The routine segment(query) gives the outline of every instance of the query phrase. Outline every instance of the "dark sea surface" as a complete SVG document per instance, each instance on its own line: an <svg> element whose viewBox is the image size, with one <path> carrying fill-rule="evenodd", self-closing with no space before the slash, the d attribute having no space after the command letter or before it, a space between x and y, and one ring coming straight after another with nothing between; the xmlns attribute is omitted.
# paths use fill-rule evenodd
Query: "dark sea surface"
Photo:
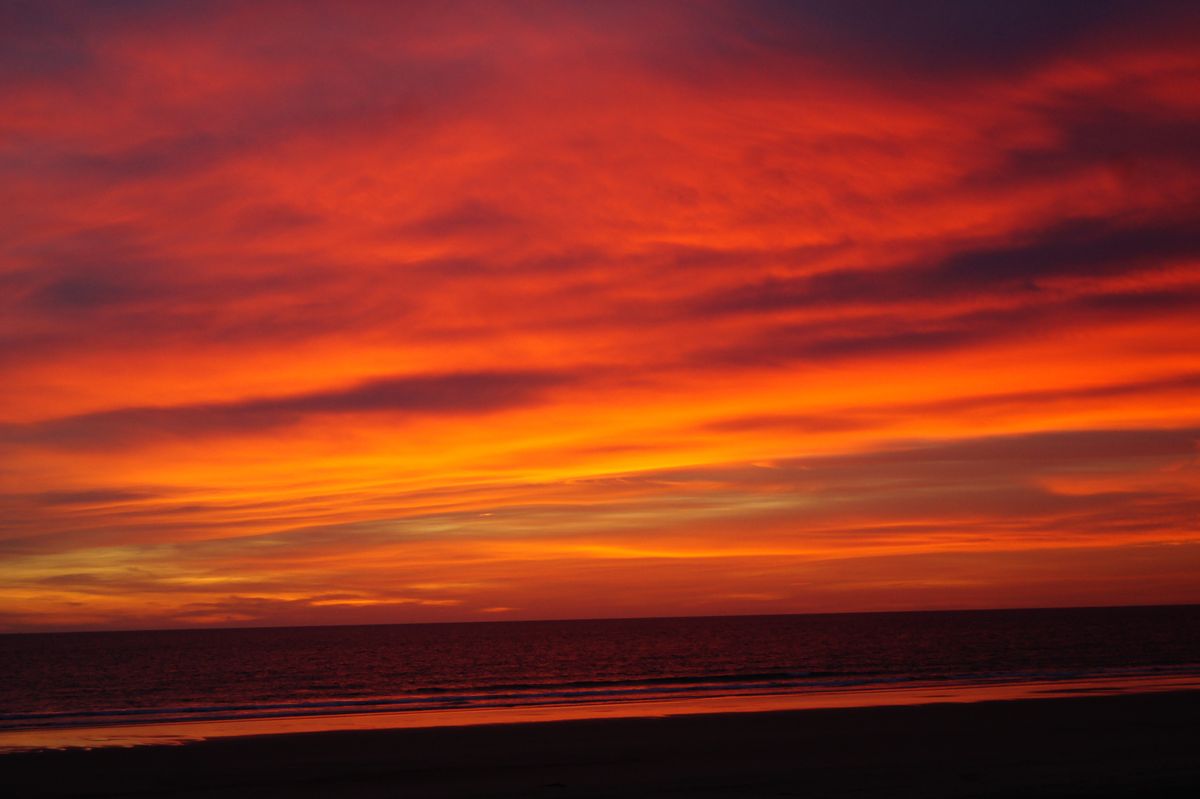
<svg viewBox="0 0 1200 799"><path fill-rule="evenodd" d="M898 687L928 684L958 685L1200 673L1200 606L649 619L0 635L0 729L60 727L173 720L221 719L597 702Z"/></svg>

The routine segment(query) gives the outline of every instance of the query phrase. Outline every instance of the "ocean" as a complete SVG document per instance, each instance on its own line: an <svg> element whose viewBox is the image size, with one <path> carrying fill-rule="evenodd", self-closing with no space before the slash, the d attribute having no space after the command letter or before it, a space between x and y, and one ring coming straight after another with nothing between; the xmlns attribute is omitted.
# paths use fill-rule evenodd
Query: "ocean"
<svg viewBox="0 0 1200 799"><path fill-rule="evenodd" d="M11 634L0 637L0 730L44 729L158 722L293 717L455 709L600 704L638 700L683 699L937 685L951 686L1199 674L1200 670L1200 606L1144 607L476 623L78 633Z"/></svg>

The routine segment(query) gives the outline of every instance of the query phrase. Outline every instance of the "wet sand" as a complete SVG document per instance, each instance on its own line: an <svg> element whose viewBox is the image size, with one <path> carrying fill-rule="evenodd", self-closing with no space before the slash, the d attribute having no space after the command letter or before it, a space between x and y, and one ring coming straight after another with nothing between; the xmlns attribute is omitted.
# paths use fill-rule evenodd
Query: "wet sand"
<svg viewBox="0 0 1200 799"><path fill-rule="evenodd" d="M0 756L0 790L12 797L644 797L986 797L995 796L1188 797L1200 794L1200 691L968 703L582 720L423 729L362 730L220 738L175 746L33 752Z"/></svg>

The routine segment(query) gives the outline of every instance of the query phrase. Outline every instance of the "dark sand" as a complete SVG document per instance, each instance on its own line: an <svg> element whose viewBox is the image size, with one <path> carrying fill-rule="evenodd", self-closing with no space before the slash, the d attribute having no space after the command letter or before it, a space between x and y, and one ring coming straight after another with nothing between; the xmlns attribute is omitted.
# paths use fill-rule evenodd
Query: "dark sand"
<svg viewBox="0 0 1200 799"><path fill-rule="evenodd" d="M834 797L1200 797L1200 691L956 704L602 720L448 728L333 732L220 739L180 746L25 753L0 756L0 788L7 797L119 796L224 797Z"/></svg>

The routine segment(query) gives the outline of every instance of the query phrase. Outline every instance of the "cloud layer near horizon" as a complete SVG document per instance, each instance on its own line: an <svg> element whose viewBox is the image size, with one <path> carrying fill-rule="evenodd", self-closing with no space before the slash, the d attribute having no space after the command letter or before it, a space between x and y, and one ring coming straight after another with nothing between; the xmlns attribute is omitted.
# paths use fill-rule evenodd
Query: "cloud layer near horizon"
<svg viewBox="0 0 1200 799"><path fill-rule="evenodd" d="M871 3L258 3L8 3L0 13L0 442L0 627L23 629L812 611L936 607L1200 601L1200 401L1200 14L1188 3Z"/></svg>

